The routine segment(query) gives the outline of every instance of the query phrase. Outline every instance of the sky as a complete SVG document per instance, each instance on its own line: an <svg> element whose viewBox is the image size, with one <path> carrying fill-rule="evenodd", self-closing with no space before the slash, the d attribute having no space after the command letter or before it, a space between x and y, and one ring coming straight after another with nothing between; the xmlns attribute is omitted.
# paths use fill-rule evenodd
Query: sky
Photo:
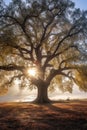
<svg viewBox="0 0 87 130"><path fill-rule="evenodd" d="M80 8L82 10L87 10L87 0L73 0L71 1L75 2L76 6L76 8ZM7 4L12 0L4 0Z"/></svg>
<svg viewBox="0 0 87 130"><path fill-rule="evenodd" d="M80 8L82 10L87 10L87 0L73 0L71 1L75 2L75 6L76 8Z"/></svg>

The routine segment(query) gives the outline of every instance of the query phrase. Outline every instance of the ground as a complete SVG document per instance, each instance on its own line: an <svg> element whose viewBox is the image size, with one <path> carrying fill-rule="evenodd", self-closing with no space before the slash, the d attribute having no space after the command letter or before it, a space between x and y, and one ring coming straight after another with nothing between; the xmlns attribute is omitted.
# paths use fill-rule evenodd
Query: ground
<svg viewBox="0 0 87 130"><path fill-rule="evenodd" d="M44 105L39 105L31 103L22 103L24 102L16 103L0 103L0 130L36 130L87 130L87 100L83 100L79 101L79 100L71 101L61 101Z"/></svg>

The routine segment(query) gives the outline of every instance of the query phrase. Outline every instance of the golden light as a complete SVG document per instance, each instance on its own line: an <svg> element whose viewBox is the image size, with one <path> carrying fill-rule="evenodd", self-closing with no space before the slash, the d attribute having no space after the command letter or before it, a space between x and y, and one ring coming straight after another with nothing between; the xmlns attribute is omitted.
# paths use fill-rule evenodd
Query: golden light
<svg viewBox="0 0 87 130"><path fill-rule="evenodd" d="M29 75L34 77L35 75L36 77L37 71L37 69L35 68L30 68L27 70L28 74Z"/></svg>

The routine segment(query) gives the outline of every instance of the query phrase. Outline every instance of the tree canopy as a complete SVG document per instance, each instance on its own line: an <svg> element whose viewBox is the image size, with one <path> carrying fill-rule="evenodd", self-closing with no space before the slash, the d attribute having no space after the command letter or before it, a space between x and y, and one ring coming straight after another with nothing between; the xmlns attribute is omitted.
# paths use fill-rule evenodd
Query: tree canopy
<svg viewBox="0 0 87 130"><path fill-rule="evenodd" d="M12 0L9 5L5 5L4 1L1 0L0 5L0 72L1 86L10 85L14 84L16 79L20 81L20 87L30 86L28 87L37 86L38 89L44 83L44 88L49 86L53 87L56 83L61 90L67 90L72 92L72 86L71 82L74 81L76 82L77 77L78 77L76 73L79 72L80 76L84 75L83 70L81 66L82 63L87 67L86 59L87 55L87 11L81 11L80 9L76 9L73 2L69 0L24 0L26 1L20 0ZM37 70L37 74L34 76L28 74L28 70L33 68ZM83 88L83 90L87 91L86 84ZM66 81L66 77L70 79Z"/></svg>

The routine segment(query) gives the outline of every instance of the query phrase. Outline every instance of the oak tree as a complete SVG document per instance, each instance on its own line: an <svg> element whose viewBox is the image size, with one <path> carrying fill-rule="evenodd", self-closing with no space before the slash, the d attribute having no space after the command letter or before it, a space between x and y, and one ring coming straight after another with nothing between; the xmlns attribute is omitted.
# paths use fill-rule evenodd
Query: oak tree
<svg viewBox="0 0 87 130"><path fill-rule="evenodd" d="M31 87L36 86L38 91L37 97L35 101L39 103L49 102L48 94L48 90L49 86L55 86L55 84L59 83L59 88L61 89L72 91L72 85L68 85L68 82L75 81L74 69L77 71L83 56L83 49L86 55L86 44L85 44L87 36L87 11L81 11L80 9L76 9L73 2L69 0L24 0L26 1L20 0L13 0L7 6L3 0L0 3L0 70L1 86L5 85L4 84L12 86L17 78L20 80L20 86L23 87L27 86ZM64 77L66 77L70 79L66 84L62 85L65 80Z"/></svg>

